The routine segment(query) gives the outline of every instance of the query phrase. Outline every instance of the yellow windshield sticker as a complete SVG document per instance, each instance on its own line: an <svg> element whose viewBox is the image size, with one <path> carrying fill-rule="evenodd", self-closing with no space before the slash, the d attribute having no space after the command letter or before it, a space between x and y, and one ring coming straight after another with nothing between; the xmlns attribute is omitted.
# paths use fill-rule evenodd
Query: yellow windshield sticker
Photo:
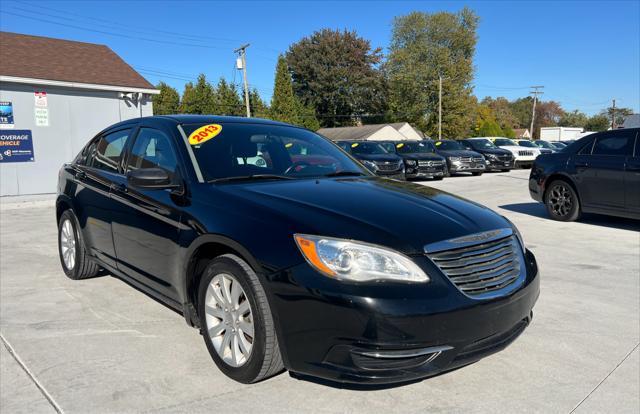
<svg viewBox="0 0 640 414"><path fill-rule="evenodd" d="M360 143L354 143L350 146L353 148L357 147L359 144Z"/></svg>
<svg viewBox="0 0 640 414"><path fill-rule="evenodd" d="M192 132L188 138L189 144L192 145L199 145L217 136L222 130L222 126L218 124L210 124L201 127Z"/></svg>
<svg viewBox="0 0 640 414"><path fill-rule="evenodd" d="M436 146L440 146L442 143L443 142L439 141L435 143Z"/></svg>
<svg viewBox="0 0 640 414"><path fill-rule="evenodd" d="M288 143L286 144L285 145L286 148L291 148L293 145L293 143Z"/></svg>
<svg viewBox="0 0 640 414"><path fill-rule="evenodd" d="M404 143L400 143L396 145L396 148L402 148L404 145Z"/></svg>

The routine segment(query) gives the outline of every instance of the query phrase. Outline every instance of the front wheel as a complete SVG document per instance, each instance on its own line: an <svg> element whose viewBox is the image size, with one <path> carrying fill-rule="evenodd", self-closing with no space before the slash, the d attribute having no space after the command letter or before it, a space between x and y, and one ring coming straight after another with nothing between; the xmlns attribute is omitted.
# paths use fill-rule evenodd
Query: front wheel
<svg viewBox="0 0 640 414"><path fill-rule="evenodd" d="M503 169L500 171L505 172L510 172L510 169Z"/></svg>
<svg viewBox="0 0 640 414"><path fill-rule="evenodd" d="M580 206L578 196L572 187L566 181L560 180L556 180L551 183L545 194L545 206L551 218L560 221L574 221L578 219L580 215Z"/></svg>
<svg viewBox="0 0 640 414"><path fill-rule="evenodd" d="M201 329L207 349L218 367L225 375L241 383L253 383L277 374L284 369L274 325L272 314L267 300L265 291L255 273L247 263L235 255L227 254L218 257L210 262L205 269L199 285L198 311Z"/></svg>
<svg viewBox="0 0 640 414"><path fill-rule="evenodd" d="M59 253L61 264L66 275L71 279L77 280L84 279L96 276L99 271L99 266L88 257L87 252L82 235L78 228L77 220L72 210L66 210L62 214L59 220L58 229L58 237Z"/></svg>
<svg viewBox="0 0 640 414"><path fill-rule="evenodd" d="M472 172L472 175L475 176L480 176L484 173L482 172Z"/></svg>

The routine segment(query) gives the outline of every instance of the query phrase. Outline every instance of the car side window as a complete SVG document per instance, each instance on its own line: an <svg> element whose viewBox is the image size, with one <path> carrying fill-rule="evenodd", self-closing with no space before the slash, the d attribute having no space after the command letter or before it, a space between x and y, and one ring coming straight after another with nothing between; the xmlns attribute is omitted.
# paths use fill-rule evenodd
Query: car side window
<svg viewBox="0 0 640 414"><path fill-rule="evenodd" d="M166 134L159 130L150 128L141 128L135 141L127 161L127 171L143 168L160 168L166 171L173 182L177 167L177 158L174 150L171 144L171 140Z"/></svg>
<svg viewBox="0 0 640 414"><path fill-rule="evenodd" d="M592 153L594 155L623 156L632 155L635 135L632 131L614 131L616 132L608 133L596 138L596 141Z"/></svg>
<svg viewBox="0 0 640 414"><path fill-rule="evenodd" d="M86 165L93 168L116 173L119 172L119 166L124 148L131 132L131 129L126 129L103 135L93 142L88 148Z"/></svg>

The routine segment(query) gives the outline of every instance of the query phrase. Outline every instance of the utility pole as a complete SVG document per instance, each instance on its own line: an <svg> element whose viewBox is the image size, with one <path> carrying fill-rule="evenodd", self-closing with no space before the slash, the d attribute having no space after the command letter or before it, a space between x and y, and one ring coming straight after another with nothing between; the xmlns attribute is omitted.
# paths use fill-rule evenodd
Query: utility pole
<svg viewBox="0 0 640 414"><path fill-rule="evenodd" d="M443 76L439 75L439 112L438 133L438 139L440 140L442 139L441 135L442 133L442 77Z"/></svg>
<svg viewBox="0 0 640 414"><path fill-rule="evenodd" d="M530 88L535 89L529 93L532 94L534 98L532 110L532 117L530 131L532 139L533 138L534 132L534 128L535 112L537 100L538 95L543 94L543 92L538 90L544 88L544 86L531 86Z"/></svg>
<svg viewBox="0 0 640 414"><path fill-rule="evenodd" d="M611 130L616 129L615 116L615 107L616 101L614 98L612 101L612 105L611 124Z"/></svg>
<svg viewBox="0 0 640 414"><path fill-rule="evenodd" d="M246 48L250 46L250 44L245 44L234 50L234 52L239 54L242 68L243 72L244 96L245 100L246 110L247 117L251 117L249 98L249 94L247 78L246 65Z"/></svg>

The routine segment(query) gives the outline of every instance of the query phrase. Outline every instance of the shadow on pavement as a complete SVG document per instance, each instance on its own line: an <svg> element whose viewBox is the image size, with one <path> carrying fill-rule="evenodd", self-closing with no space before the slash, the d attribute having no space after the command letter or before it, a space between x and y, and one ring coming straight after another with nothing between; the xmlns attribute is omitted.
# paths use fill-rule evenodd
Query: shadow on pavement
<svg viewBox="0 0 640 414"><path fill-rule="evenodd" d="M578 220L581 223L625 230L640 231L640 221L625 218L586 213ZM499 208L514 212L551 220L548 215L543 203L531 202L521 203L502 205Z"/></svg>

